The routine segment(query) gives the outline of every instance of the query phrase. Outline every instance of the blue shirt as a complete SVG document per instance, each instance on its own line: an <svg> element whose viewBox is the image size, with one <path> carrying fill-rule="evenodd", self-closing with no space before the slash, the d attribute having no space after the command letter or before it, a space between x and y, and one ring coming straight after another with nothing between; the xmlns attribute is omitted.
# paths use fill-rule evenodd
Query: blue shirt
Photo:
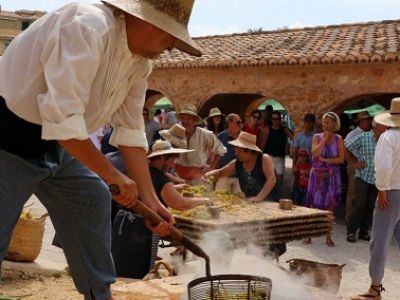
<svg viewBox="0 0 400 300"><path fill-rule="evenodd" d="M345 145L348 150L357 157L357 159L366 163L366 167L361 170L355 169L355 177L361 179L366 182L370 184L375 184L374 158L376 145L376 141L374 133L371 129L370 131L359 134L349 140L345 140Z"/></svg>
<svg viewBox="0 0 400 300"><path fill-rule="evenodd" d="M235 140L235 138L231 137L228 132L229 131L225 130L223 131L217 135L217 137L225 147L226 147L227 151L224 156L221 157L218 163L218 168L222 168L223 167L233 160L236 159L235 151L234 150L234 146L227 142Z"/></svg>
<svg viewBox="0 0 400 300"><path fill-rule="evenodd" d="M296 135L296 136L293 142L293 147L296 147L300 149L305 149L308 151L309 155L310 162L311 160L312 152L311 154L312 148L312 140L313 136L316 132L315 128L312 132L306 133L304 131Z"/></svg>

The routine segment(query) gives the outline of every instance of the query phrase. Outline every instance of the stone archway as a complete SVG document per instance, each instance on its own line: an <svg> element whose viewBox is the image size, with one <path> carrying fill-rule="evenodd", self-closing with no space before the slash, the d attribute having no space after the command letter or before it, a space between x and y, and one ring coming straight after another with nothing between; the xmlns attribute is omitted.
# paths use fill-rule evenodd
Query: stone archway
<svg viewBox="0 0 400 300"><path fill-rule="evenodd" d="M255 100L265 98L261 95L255 94L225 93L227 94L218 94L213 96L207 100L202 103L198 108L198 112L201 117L207 117L210 109L214 107L218 107L224 114L234 113L238 114L243 118L245 117L249 106L251 106Z"/></svg>
<svg viewBox="0 0 400 300"><path fill-rule="evenodd" d="M146 98L144 107L148 109L150 111L152 111L153 107L154 107L155 103L163 97L167 97L167 96L160 92L155 90L147 90L146 93ZM167 99L171 101L173 106L175 107L176 104L174 100L169 98Z"/></svg>

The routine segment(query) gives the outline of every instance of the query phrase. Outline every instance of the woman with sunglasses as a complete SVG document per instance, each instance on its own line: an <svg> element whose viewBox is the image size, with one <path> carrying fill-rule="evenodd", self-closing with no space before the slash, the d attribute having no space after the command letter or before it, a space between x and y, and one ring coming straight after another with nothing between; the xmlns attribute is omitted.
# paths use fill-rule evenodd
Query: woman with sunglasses
<svg viewBox="0 0 400 300"><path fill-rule="evenodd" d="M260 131L260 127L262 120L262 115L260 111L258 110L253 110L247 123L243 125L242 131L255 135L258 138Z"/></svg>
<svg viewBox="0 0 400 300"><path fill-rule="evenodd" d="M328 210L333 214L334 206L339 202L341 195L341 185L340 166L344 161L344 145L343 138L339 135L335 133L340 129L340 120L337 114L333 112L327 112L322 117L323 132L313 136L312 145L312 166L310 174L308 189L306 198L306 202L309 207ZM330 248L335 245L329 232L326 238L326 243ZM311 243L310 238L304 242Z"/></svg>

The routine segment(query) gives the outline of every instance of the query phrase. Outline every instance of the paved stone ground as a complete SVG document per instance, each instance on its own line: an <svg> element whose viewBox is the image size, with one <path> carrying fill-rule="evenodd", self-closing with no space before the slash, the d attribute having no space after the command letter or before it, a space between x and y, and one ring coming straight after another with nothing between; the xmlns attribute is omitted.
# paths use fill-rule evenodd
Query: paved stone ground
<svg viewBox="0 0 400 300"><path fill-rule="evenodd" d="M343 296L348 296L365 290L369 283L368 269L369 249L369 243L362 241L358 241L354 245L345 241L346 231L344 224L342 209L338 214L339 216L334 227L334 239L336 243L336 247L330 248L325 245L325 238L320 238L314 239L312 245L303 245L299 240L288 244L288 252L281 257L281 265L287 268L285 261L289 259L296 258L308 259L328 263L346 264L343 270L343 278L339 294ZM33 263L22 263L4 262L5 267L39 272L52 274L55 271L62 271L67 265L62 250L50 245L54 234L54 229L49 218L47 218L42 250L37 260ZM398 283L400 276L400 255L399 248L393 242L389 252L385 273L384 285L387 291L383 294L383 299L397 300L400 299L400 286ZM28 202L33 204L30 208L35 215L40 215L46 212L44 208L34 195ZM285 186L290 187L290 176L287 176ZM165 248L160 254L164 256L169 255Z"/></svg>

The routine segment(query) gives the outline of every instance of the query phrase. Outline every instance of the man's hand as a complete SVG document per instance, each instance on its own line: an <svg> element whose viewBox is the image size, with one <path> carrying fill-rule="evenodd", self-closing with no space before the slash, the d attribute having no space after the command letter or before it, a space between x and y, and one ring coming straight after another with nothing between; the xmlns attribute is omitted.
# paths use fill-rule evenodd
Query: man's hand
<svg viewBox="0 0 400 300"><path fill-rule="evenodd" d="M382 209L386 208L388 204L387 196L387 192L385 191L379 191L378 194L377 203L378 201L378 207Z"/></svg>
<svg viewBox="0 0 400 300"><path fill-rule="evenodd" d="M217 177L218 173L219 175L219 170L212 170L207 172L203 175L202 179L203 181L210 182L214 183L216 181Z"/></svg>
<svg viewBox="0 0 400 300"><path fill-rule="evenodd" d="M160 223L156 226L152 226L150 222L147 220L145 220L145 225L154 233L161 237L164 237L169 235L171 226L166 222L162 222Z"/></svg>
<svg viewBox="0 0 400 300"><path fill-rule="evenodd" d="M361 170L365 169L366 167L367 166L365 161L358 160L358 161L353 164L354 169Z"/></svg>
<svg viewBox="0 0 400 300"><path fill-rule="evenodd" d="M108 180L107 184L110 186L114 185L118 187L118 192L112 195L113 199L120 204L126 207L131 208L135 205L138 197L138 191L135 182L128 177L123 174L119 172L112 177Z"/></svg>

